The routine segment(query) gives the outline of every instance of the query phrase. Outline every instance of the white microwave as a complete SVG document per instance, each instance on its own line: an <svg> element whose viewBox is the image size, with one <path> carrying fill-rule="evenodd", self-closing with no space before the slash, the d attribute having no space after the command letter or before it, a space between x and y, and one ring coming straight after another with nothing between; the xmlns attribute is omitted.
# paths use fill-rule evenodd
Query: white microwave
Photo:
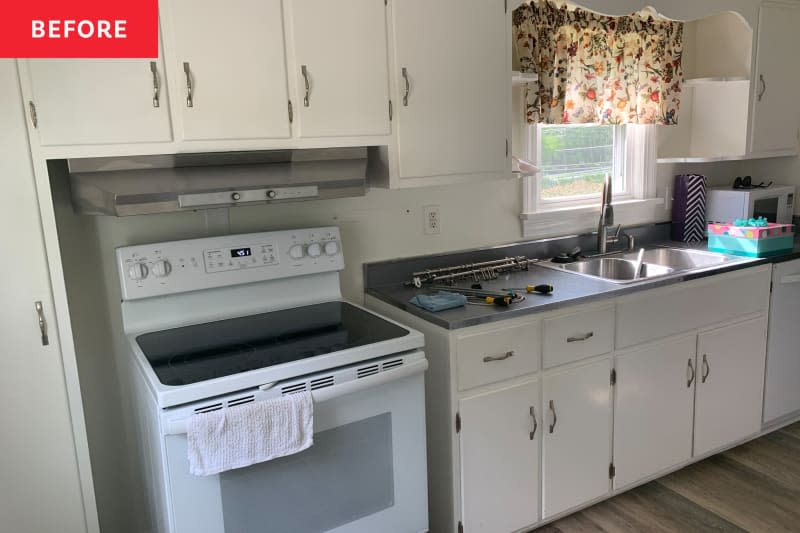
<svg viewBox="0 0 800 533"><path fill-rule="evenodd" d="M729 223L737 219L743 219L764 217L770 222L785 224L792 224L795 187L784 185L773 185L767 188L744 189L716 188L709 189L707 199L706 219L708 222Z"/></svg>

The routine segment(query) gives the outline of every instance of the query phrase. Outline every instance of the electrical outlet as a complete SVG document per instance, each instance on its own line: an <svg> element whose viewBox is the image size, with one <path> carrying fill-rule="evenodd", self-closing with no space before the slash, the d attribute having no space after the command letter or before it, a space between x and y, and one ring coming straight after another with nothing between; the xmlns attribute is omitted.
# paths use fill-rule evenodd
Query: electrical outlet
<svg viewBox="0 0 800 533"><path fill-rule="evenodd" d="M441 226L440 208L438 205L424 206L424 233L427 235L431 235L440 234Z"/></svg>

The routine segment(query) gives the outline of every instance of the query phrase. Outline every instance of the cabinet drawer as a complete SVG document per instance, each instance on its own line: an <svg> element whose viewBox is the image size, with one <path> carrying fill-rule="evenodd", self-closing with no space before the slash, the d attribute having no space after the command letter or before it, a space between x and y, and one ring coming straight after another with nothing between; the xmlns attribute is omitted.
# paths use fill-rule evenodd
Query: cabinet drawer
<svg viewBox="0 0 800 533"><path fill-rule="evenodd" d="M771 274L769 265L757 267L646 291L620 299L617 304L616 345L618 349L698 329L749 315L763 312L768 308Z"/></svg>
<svg viewBox="0 0 800 533"><path fill-rule="evenodd" d="M549 368L581 359L610 352L613 348L614 318L614 311L613 304L601 307L596 307L566 315L545 319L543 323L543 344L544 368Z"/></svg>
<svg viewBox="0 0 800 533"><path fill-rule="evenodd" d="M541 322L537 320L528 323L462 336L457 339L456 348L458 383L458 390L466 390L481 385L528 374L538 370L541 351Z"/></svg>

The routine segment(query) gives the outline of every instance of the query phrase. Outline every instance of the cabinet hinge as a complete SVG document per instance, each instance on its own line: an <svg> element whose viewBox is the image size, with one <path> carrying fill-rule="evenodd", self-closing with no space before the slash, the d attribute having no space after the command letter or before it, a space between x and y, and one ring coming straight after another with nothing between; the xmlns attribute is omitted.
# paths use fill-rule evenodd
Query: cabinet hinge
<svg viewBox="0 0 800 533"><path fill-rule="evenodd" d="M293 123L293 106L291 100L288 100L288 116L290 124Z"/></svg>
<svg viewBox="0 0 800 533"><path fill-rule="evenodd" d="M609 466L609 478L612 479L615 477L615 472L616 472L614 463L612 461Z"/></svg>
<svg viewBox="0 0 800 533"><path fill-rule="evenodd" d="M774 292L773 291L773 283L771 280L770 285L770 293Z"/></svg>
<svg viewBox="0 0 800 533"><path fill-rule="evenodd" d="M456 413L455 424L456 433L460 433L462 424L461 422L461 418L460 413Z"/></svg>
<svg viewBox="0 0 800 533"><path fill-rule="evenodd" d="M508 139L506 139L505 144L505 156L508 157L509 153L509 144Z"/></svg>
<svg viewBox="0 0 800 533"><path fill-rule="evenodd" d="M504 12L508 13L507 12L508 8L508 0L504 0Z"/></svg>
<svg viewBox="0 0 800 533"><path fill-rule="evenodd" d="M610 383L612 386L616 385L617 381L617 374L615 369L613 368L612 367L610 378Z"/></svg>
<svg viewBox="0 0 800 533"><path fill-rule="evenodd" d="M393 109L392 100L390 99L388 103L389 116L389 120L392 121L393 117Z"/></svg>
<svg viewBox="0 0 800 533"><path fill-rule="evenodd" d="M35 105L33 101L29 101L28 104L30 114L30 118L33 126L34 128L38 128L38 119Z"/></svg>
<svg viewBox="0 0 800 533"><path fill-rule="evenodd" d="M464 530L463 525L461 521L459 521L458 524L458 533L463 533Z"/></svg>

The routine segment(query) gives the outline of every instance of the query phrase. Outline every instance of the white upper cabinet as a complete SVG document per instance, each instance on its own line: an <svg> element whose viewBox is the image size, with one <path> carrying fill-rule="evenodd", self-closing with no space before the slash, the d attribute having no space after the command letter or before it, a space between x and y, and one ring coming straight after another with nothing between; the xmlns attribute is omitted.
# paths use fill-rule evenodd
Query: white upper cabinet
<svg viewBox="0 0 800 533"><path fill-rule="evenodd" d="M161 4L168 54L170 82L177 119L184 140L262 139L291 137L281 0L170 0Z"/></svg>
<svg viewBox="0 0 800 533"><path fill-rule="evenodd" d="M462 522L465 531L489 533L517 531L538 521L539 479L539 452L540 432L544 429L540 410L538 406L539 384L536 380L463 399L458 404L463 427L460 436L462 503Z"/></svg>
<svg viewBox="0 0 800 533"><path fill-rule="evenodd" d="M296 115L299 119L299 136L304 137L386 135L390 134L387 51L386 6L382 0L289 0L286 4L291 28L290 47L296 91L293 100Z"/></svg>
<svg viewBox="0 0 800 533"><path fill-rule="evenodd" d="M43 146L67 146L167 142L172 140L166 81L162 60L109 60L99 59L73 60L60 59L56 60L22 60L23 74L27 71L29 86L28 103L29 119L37 129L39 141Z"/></svg>
<svg viewBox="0 0 800 533"><path fill-rule="evenodd" d="M510 56L507 18L502 1L495 0L398 0L391 5L394 24L394 81L393 99L397 120L397 177L404 178L478 174L502 177L510 170L506 149L509 133L510 91L509 86Z"/></svg>
<svg viewBox="0 0 800 533"><path fill-rule="evenodd" d="M798 147L798 127L800 127L800 109L797 105L797 88L800 84L800 69L796 64L795 54L800 47L800 6L794 5L765 3L760 10L757 52L751 141L753 152L796 152Z"/></svg>
<svg viewBox="0 0 800 533"><path fill-rule="evenodd" d="M694 455L701 455L742 439L758 432L761 427L762 399L765 368L766 340L766 317L729 326L699 335L697 347L697 368L694 443Z"/></svg>

